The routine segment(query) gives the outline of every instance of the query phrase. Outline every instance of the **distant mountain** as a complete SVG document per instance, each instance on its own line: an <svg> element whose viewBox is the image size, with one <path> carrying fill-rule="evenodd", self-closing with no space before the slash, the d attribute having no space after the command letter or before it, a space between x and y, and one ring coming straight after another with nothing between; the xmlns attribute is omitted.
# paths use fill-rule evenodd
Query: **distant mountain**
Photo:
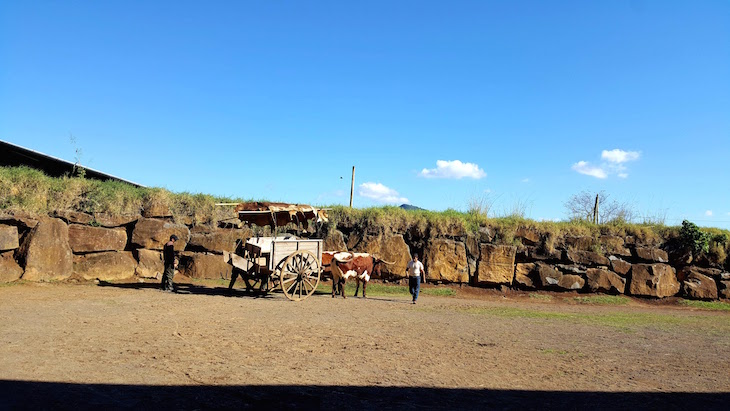
<svg viewBox="0 0 730 411"><path fill-rule="evenodd" d="M419 207L407 204L403 204L399 207L405 210L421 210L426 211L428 210Z"/></svg>

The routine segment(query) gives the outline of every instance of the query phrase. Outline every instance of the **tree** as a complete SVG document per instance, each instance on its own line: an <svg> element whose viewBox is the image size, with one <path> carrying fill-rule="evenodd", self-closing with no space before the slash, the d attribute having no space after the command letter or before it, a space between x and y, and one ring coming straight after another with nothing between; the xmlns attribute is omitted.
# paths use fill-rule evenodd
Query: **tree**
<svg viewBox="0 0 730 411"><path fill-rule="evenodd" d="M707 253L709 250L709 246L711 238L710 234L703 231L693 223L687 220L683 220L679 235L680 244L687 250L691 251L695 257L703 252ZM724 239L720 236L716 236L716 242L722 241Z"/></svg>
<svg viewBox="0 0 730 411"><path fill-rule="evenodd" d="M599 224L603 224L613 222L629 222L633 220L635 216L635 212L630 204L613 200L609 201L609 195L603 190L597 194L599 202ZM564 204L571 220L582 220L593 221L596 194L585 190L572 196Z"/></svg>

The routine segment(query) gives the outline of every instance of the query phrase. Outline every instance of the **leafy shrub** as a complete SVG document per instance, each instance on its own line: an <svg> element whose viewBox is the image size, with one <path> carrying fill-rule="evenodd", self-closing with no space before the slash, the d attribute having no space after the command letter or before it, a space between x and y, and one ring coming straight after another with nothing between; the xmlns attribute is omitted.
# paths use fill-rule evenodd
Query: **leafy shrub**
<svg viewBox="0 0 730 411"><path fill-rule="evenodd" d="M694 256L698 255L703 252L709 252L709 247L710 235L707 233L699 229L699 227L687 220L683 220L679 235L679 239L680 245L686 249L691 251Z"/></svg>

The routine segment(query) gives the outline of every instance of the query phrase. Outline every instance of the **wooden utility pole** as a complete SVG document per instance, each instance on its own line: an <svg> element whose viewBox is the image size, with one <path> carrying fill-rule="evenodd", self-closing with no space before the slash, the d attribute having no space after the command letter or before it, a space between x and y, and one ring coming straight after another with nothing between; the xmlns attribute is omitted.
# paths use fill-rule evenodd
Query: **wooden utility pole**
<svg viewBox="0 0 730 411"><path fill-rule="evenodd" d="M351 209L353 205L354 181L355 177L355 166L353 166L352 169L351 191L350 194L350 201L349 205Z"/></svg>
<svg viewBox="0 0 730 411"><path fill-rule="evenodd" d="M593 222L594 224L598 224L599 218L599 195L597 194L596 196L594 209L593 218Z"/></svg>

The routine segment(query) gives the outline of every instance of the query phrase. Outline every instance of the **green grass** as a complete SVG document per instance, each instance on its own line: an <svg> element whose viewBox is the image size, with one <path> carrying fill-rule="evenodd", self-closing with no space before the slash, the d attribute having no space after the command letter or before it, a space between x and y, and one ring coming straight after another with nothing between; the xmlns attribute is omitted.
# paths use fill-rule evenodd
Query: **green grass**
<svg viewBox="0 0 730 411"><path fill-rule="evenodd" d="M624 312L608 313L572 313L545 311L508 307L472 307L464 309L459 309L471 314L499 317L509 319L528 319L542 321L554 321L604 326L613 328L625 332L634 332L638 329L647 328L645 329L673 330L678 328L702 326L711 329L720 328L726 332L730 332L730 321L718 323L713 318L676 316L670 315L660 315L644 313L628 313Z"/></svg>
<svg viewBox="0 0 730 411"><path fill-rule="evenodd" d="M574 297L573 300L574 301L581 304L606 305L625 305L629 303L630 299L624 296L600 295L593 296L588 296Z"/></svg>
<svg viewBox="0 0 730 411"><path fill-rule="evenodd" d="M553 299L554 298L550 295L537 293L530 293L529 296L530 299L542 301L552 301Z"/></svg>
<svg viewBox="0 0 730 411"><path fill-rule="evenodd" d="M718 301L706 301L688 300L680 299L680 304L693 308L697 308L709 310L730 311L730 303Z"/></svg>
<svg viewBox="0 0 730 411"><path fill-rule="evenodd" d="M75 211L89 213L106 213L114 215L139 214L145 208L153 206L164 206L170 209L174 218L181 221L188 221L192 220L193 224L216 223L228 211L214 204L218 202L241 202L246 200L212 196L207 194L176 193L160 188L135 187L129 184L116 181L101 181L76 177L52 178L37 170L26 167L0 167L0 210L24 211L29 213L48 214L56 210Z"/></svg>
<svg viewBox="0 0 730 411"><path fill-rule="evenodd" d="M367 292L368 296L410 296L409 290L408 286L376 283L370 282L367 287ZM420 293L422 295L448 297L457 295L455 290L445 287L430 287L426 288L421 288ZM321 282L317 289L317 293L331 293L332 287L331 280ZM345 292L347 297L354 295L356 286L354 282L350 281L345 285Z"/></svg>
<svg viewBox="0 0 730 411"><path fill-rule="evenodd" d="M435 288L421 288L420 293L431 296L443 296L448 297L457 295L457 293L454 289L448 288L437 287Z"/></svg>

